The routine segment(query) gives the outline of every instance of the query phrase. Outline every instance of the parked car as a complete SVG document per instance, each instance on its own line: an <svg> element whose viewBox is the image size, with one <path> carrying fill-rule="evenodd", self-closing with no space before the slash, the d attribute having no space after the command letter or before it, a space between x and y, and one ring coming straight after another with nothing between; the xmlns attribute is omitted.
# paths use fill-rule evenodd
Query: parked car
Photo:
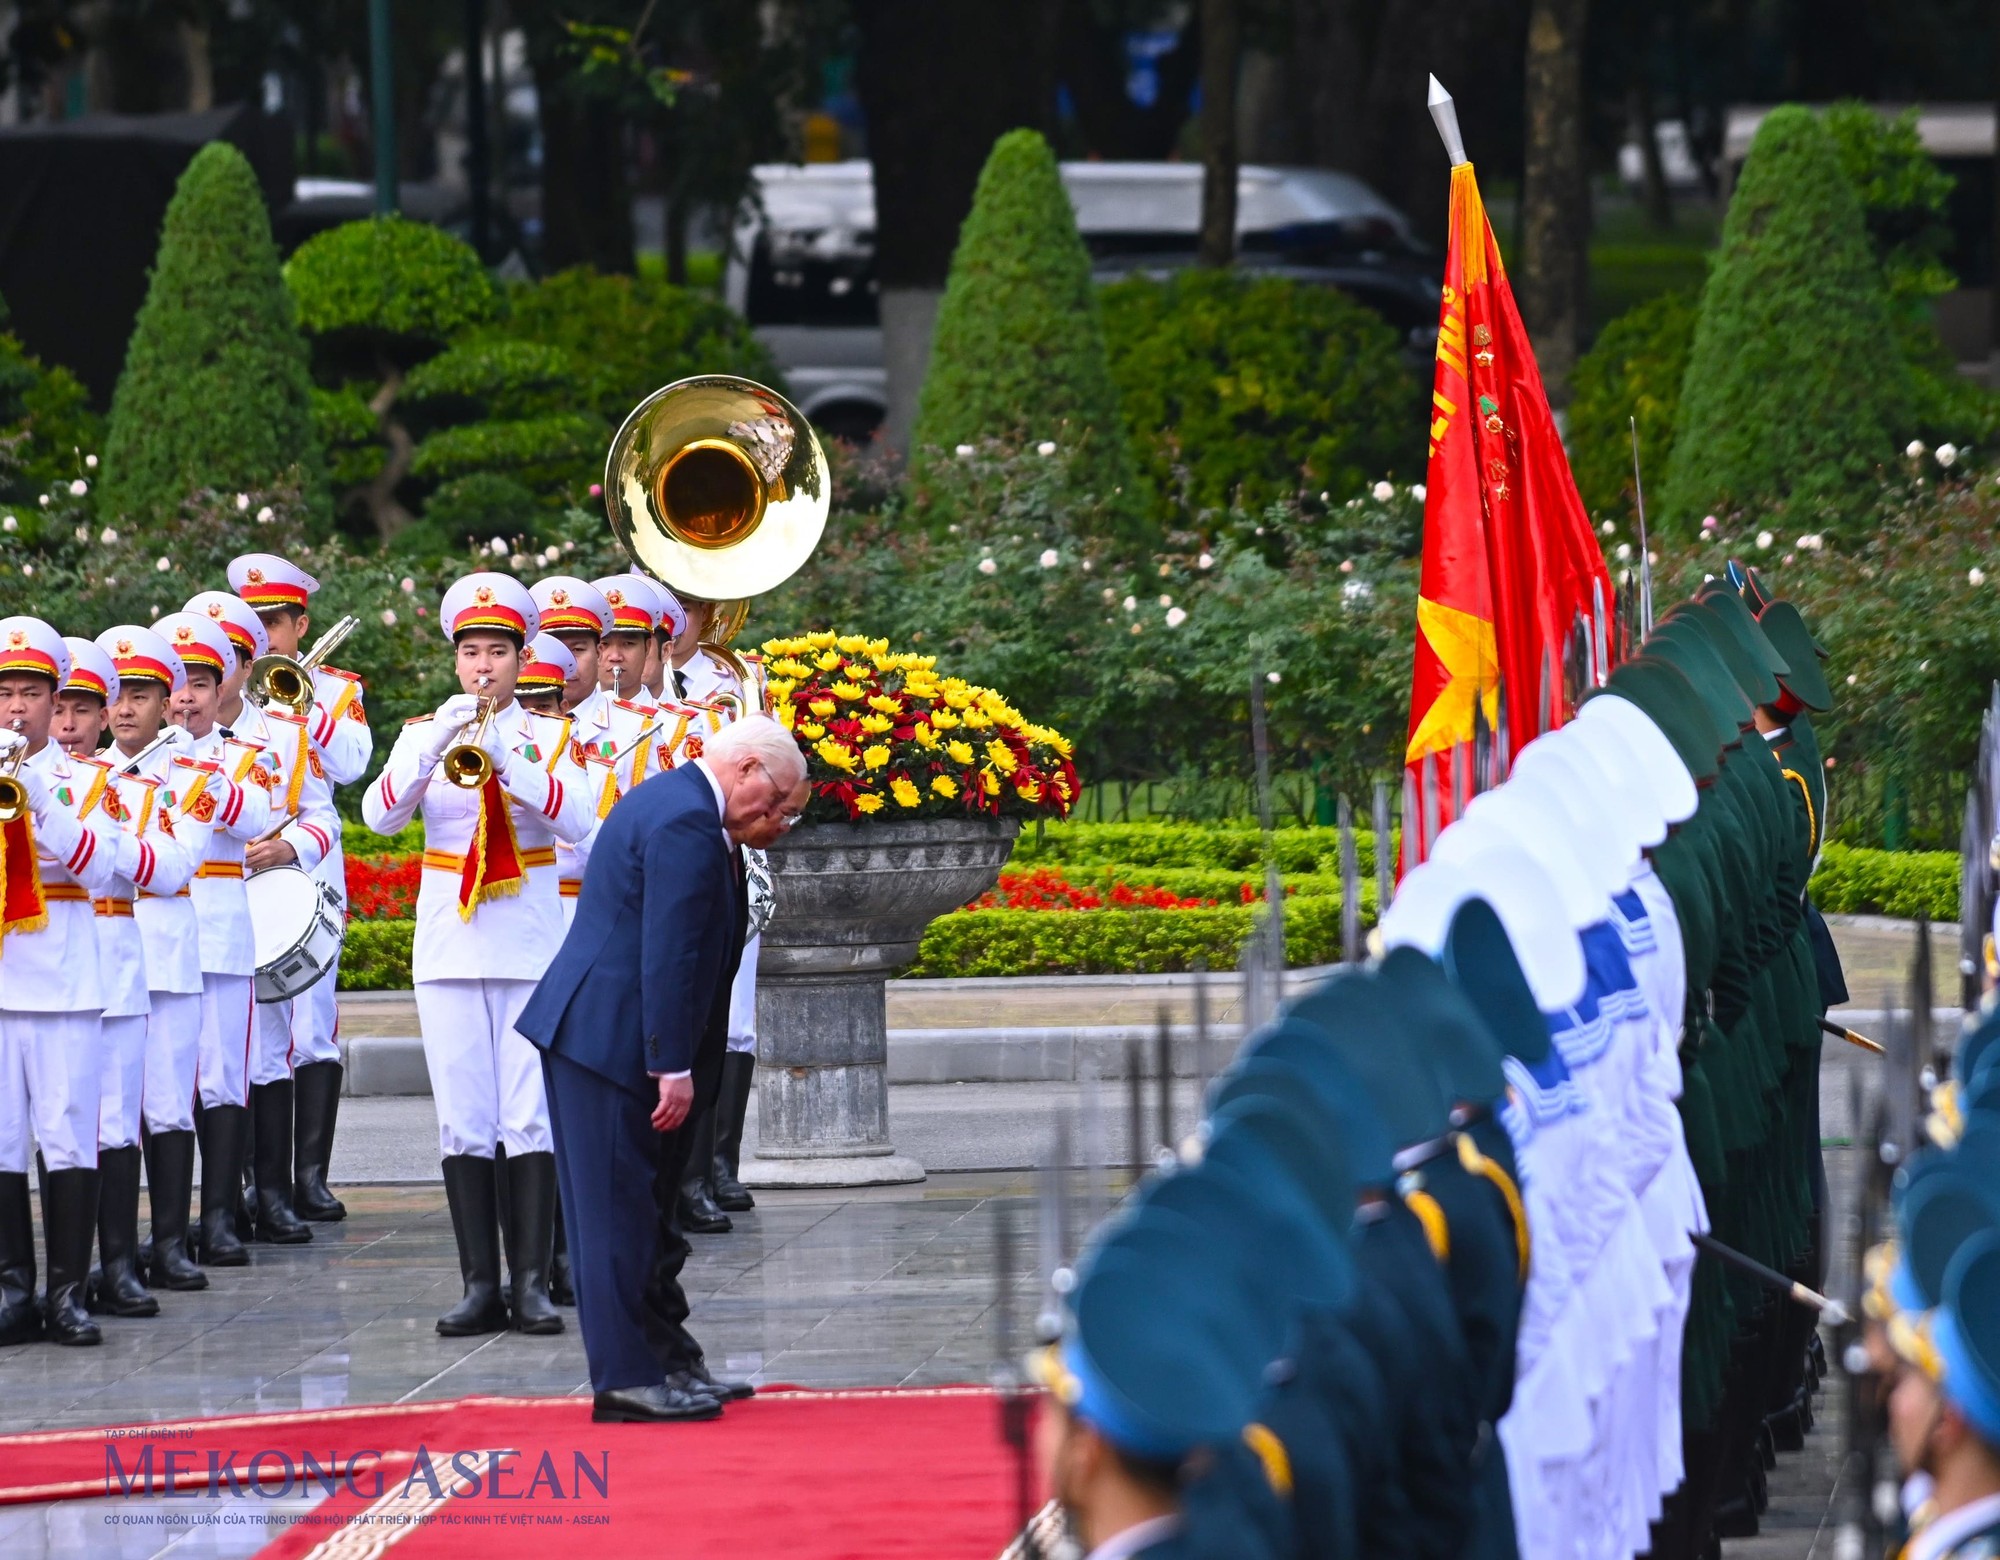
<svg viewBox="0 0 2000 1560"><path fill-rule="evenodd" d="M874 258L874 211L871 164L853 160L813 165L762 165L736 224L724 282L726 300L743 315L781 363L798 404L823 430L840 437L863 439L880 424L887 404ZM1329 170L1248 166L1239 171L1237 232L1241 268L1340 288L1378 312L1424 352L1434 343L1441 277L1440 258L1416 238L1405 217L1356 177ZM1072 162L1060 169L1098 279L1109 280L1137 273L1160 276L1194 263L1203 170L1188 163Z"/></svg>

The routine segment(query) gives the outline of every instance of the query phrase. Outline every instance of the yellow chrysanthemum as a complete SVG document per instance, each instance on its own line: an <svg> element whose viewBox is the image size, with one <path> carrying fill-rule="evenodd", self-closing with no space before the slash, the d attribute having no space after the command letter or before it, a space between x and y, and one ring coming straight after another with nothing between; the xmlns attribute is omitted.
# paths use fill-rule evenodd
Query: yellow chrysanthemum
<svg viewBox="0 0 2000 1560"><path fill-rule="evenodd" d="M927 749L934 750L939 747L939 738L928 724L918 723L913 728L913 736L917 743Z"/></svg>
<svg viewBox="0 0 2000 1560"><path fill-rule="evenodd" d="M987 796L996 795L1000 788L1000 778L990 767L979 771L981 789Z"/></svg>
<svg viewBox="0 0 2000 1560"><path fill-rule="evenodd" d="M1064 759L1069 759L1074 755L1071 743L1058 732L1052 729L1045 729L1041 738L1045 744Z"/></svg>
<svg viewBox="0 0 2000 1560"><path fill-rule="evenodd" d="M974 704L973 692L963 686L954 688L949 681L943 686L942 695L945 703L955 710L967 710Z"/></svg>
<svg viewBox="0 0 2000 1560"><path fill-rule="evenodd" d="M788 731L794 730L796 715L796 708L790 703L783 700L774 705L772 713L782 726Z"/></svg>
<svg viewBox="0 0 2000 1560"><path fill-rule="evenodd" d="M815 666L824 671L831 671L839 668L844 665L844 660L837 651L829 649L819 654L815 659Z"/></svg>
<svg viewBox="0 0 2000 1560"><path fill-rule="evenodd" d="M836 638L835 646L846 655L854 655L864 653L869 649L869 641L862 635L843 635Z"/></svg>
<svg viewBox="0 0 2000 1560"><path fill-rule="evenodd" d="M865 641L864 648L872 656L884 656L890 653L889 642L885 637Z"/></svg>
<svg viewBox="0 0 2000 1560"><path fill-rule="evenodd" d="M875 744L864 749L862 756L867 768L872 770L881 768L887 763L890 756L890 747L885 744Z"/></svg>
<svg viewBox="0 0 2000 1560"><path fill-rule="evenodd" d="M961 724L961 718L948 709L937 709L932 711L930 719L933 726L940 730L950 730Z"/></svg>
<svg viewBox="0 0 2000 1560"><path fill-rule="evenodd" d="M894 715L900 711L900 705L897 700L885 694L878 693L869 696L867 702L870 708L881 713Z"/></svg>
<svg viewBox="0 0 2000 1560"><path fill-rule="evenodd" d="M1059 798L1066 802L1072 798L1072 788L1064 775L1059 773L1052 777L1051 783Z"/></svg>
<svg viewBox="0 0 2000 1560"><path fill-rule="evenodd" d="M833 739L829 738L816 742L815 750L827 764L846 772L853 772L856 767L856 760L853 751Z"/></svg>
<svg viewBox="0 0 2000 1560"><path fill-rule="evenodd" d="M809 700L809 707L814 714L822 718L830 717L837 710L837 704L835 700L823 696Z"/></svg>
<svg viewBox="0 0 2000 1560"><path fill-rule="evenodd" d="M774 678L767 681L766 690L774 701L788 700L797 685L794 679Z"/></svg>
<svg viewBox="0 0 2000 1560"><path fill-rule="evenodd" d="M1016 785L1016 792L1023 800L1031 803L1039 801L1041 797L1041 787L1039 783L1031 780L1024 779Z"/></svg>
<svg viewBox="0 0 2000 1560"><path fill-rule="evenodd" d="M817 722L806 722L799 725L796 729L796 734L804 737L809 740L816 741L824 736L826 731L825 726Z"/></svg>
<svg viewBox="0 0 2000 1560"><path fill-rule="evenodd" d="M970 764L975 756L972 747L964 741L956 740L947 743L946 752L953 761L962 764Z"/></svg>
<svg viewBox="0 0 2000 1560"><path fill-rule="evenodd" d="M922 798L918 788L906 777L898 776L891 783L891 792L898 804L905 808L913 808L919 805Z"/></svg>
<svg viewBox="0 0 2000 1560"><path fill-rule="evenodd" d="M1003 774L1012 774L1015 770L1018 762L1014 754L1005 744L998 740L987 742L985 751L992 764Z"/></svg>
<svg viewBox="0 0 2000 1560"><path fill-rule="evenodd" d="M813 650L824 650L834 646L836 635L830 631L819 631L804 636L804 643L807 648Z"/></svg>
<svg viewBox="0 0 2000 1560"><path fill-rule="evenodd" d="M856 796L854 802L856 809L864 815L871 815L881 810L884 804L882 797L874 793L864 793Z"/></svg>
<svg viewBox="0 0 2000 1560"><path fill-rule="evenodd" d="M864 732L877 735L890 731L894 723L882 715L870 714L861 718L860 725Z"/></svg>
<svg viewBox="0 0 2000 1560"><path fill-rule="evenodd" d="M983 711L976 709L969 709L964 713L963 722L968 728L979 730L989 729L995 724L992 718Z"/></svg>
<svg viewBox="0 0 2000 1560"><path fill-rule="evenodd" d="M954 781L949 776L939 775L932 778L931 787L932 791L947 799L956 797L958 789Z"/></svg>
<svg viewBox="0 0 2000 1560"><path fill-rule="evenodd" d="M849 681L842 681L832 684L830 690L837 698L850 702L859 701L863 696L863 689L858 685Z"/></svg>
<svg viewBox="0 0 2000 1560"><path fill-rule="evenodd" d="M798 659L796 654L788 653L773 662L768 670L781 676L795 679L810 675L810 667L804 662Z"/></svg>

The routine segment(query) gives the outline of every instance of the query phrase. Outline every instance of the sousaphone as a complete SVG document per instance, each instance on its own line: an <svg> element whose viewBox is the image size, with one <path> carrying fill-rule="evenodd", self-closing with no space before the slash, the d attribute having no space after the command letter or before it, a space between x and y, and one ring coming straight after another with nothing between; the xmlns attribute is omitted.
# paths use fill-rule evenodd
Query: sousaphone
<svg viewBox="0 0 2000 1560"><path fill-rule="evenodd" d="M682 379L655 392L632 411L614 439L607 460L603 495L614 533L638 569L659 579L678 595L717 606L703 643L723 647L747 616L749 598L776 587L807 562L822 533L830 506L831 485L826 456L807 419L777 392L740 376L712 375Z"/></svg>

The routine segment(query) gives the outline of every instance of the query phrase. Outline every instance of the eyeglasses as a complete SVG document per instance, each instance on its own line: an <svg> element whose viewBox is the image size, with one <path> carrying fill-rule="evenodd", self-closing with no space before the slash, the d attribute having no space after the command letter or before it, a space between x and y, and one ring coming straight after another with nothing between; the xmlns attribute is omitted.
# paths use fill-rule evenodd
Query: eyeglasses
<svg viewBox="0 0 2000 1560"><path fill-rule="evenodd" d="M789 831L801 821L803 810L798 811L780 811L779 816L779 826L782 831ZM760 771L771 786L774 794L780 794L777 783L761 760L755 760Z"/></svg>

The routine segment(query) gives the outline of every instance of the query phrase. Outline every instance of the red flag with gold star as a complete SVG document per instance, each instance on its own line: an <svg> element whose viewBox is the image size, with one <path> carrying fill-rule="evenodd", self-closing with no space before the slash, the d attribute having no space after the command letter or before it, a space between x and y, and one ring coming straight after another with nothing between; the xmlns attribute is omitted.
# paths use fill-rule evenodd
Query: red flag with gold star
<svg viewBox="0 0 2000 1560"><path fill-rule="evenodd" d="M1515 750L1569 717L1563 680L1564 643L1579 613L1590 624L1615 601L1609 574L1577 491L1470 163L1459 163L1451 173L1450 236L1442 294L1430 421L1424 537L1405 787L1403 868L1416 864L1473 791L1504 776ZM1476 746L1477 709L1492 743Z"/></svg>

